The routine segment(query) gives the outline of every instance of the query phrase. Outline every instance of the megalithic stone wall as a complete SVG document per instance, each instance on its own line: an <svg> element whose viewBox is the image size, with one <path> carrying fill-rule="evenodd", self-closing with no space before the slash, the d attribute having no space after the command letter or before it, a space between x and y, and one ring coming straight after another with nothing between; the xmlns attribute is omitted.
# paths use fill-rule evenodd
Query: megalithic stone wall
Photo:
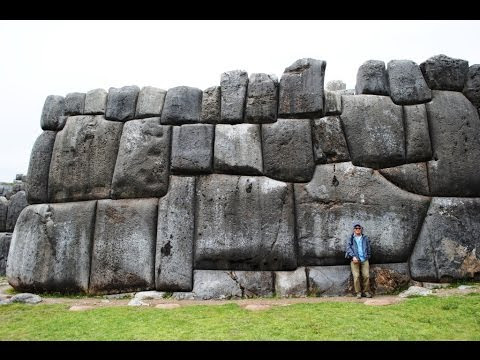
<svg viewBox="0 0 480 360"><path fill-rule="evenodd" d="M222 73L219 84L203 90L182 85L166 90L150 87L129 86L47 97L41 119L43 133L34 145L29 168L27 194L29 204L20 215L12 237L7 265L8 282L17 289L33 291L78 291L95 294L153 289L172 292L175 298L220 298L264 296L344 295L353 290L344 247L355 222L360 222L372 243L371 273L374 292L385 293L414 280L433 281L480 277L480 197L480 118L480 66L439 54L419 65L410 60L366 61L358 70L356 90L347 89L341 81L328 83L324 90L326 61L306 58L289 65L280 79L271 74L250 74L241 69Z"/></svg>

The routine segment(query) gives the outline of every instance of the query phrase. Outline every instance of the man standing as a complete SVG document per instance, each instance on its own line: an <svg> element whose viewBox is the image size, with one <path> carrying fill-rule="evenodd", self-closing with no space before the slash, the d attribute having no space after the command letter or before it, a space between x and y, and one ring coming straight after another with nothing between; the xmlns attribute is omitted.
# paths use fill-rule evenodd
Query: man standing
<svg viewBox="0 0 480 360"><path fill-rule="evenodd" d="M362 294L362 288L365 297L369 298L373 297L370 293L369 268L369 259L371 254L369 238L363 234L362 227L359 223L354 225L354 230L347 242L345 257L351 260L351 269L353 276L355 290L357 299L361 298ZM360 281L360 273L362 278L362 287Z"/></svg>

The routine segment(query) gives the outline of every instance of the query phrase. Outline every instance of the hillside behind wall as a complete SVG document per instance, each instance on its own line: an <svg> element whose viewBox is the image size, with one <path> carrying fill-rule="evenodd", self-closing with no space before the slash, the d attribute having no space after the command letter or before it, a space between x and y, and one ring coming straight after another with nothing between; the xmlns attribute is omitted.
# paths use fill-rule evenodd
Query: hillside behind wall
<svg viewBox="0 0 480 360"><path fill-rule="evenodd" d="M480 178L478 168L480 156L480 65L469 66L466 61L439 54L418 65L409 60L367 61L359 68L355 92L338 81L324 85L326 61L302 58L286 68L279 82L275 75L231 71L221 74L220 85L205 90L184 86L169 89L129 86L47 97L41 117L42 133L34 144L28 172L27 199L30 204L20 215L12 237L7 267L8 282L19 291L87 292L94 294L115 293L153 289L172 292L176 298L220 298L262 296L344 295L351 290L349 261L345 258L345 244L355 222L361 223L372 242L371 274L377 294L392 291L412 279L422 281L446 281L463 278L480 279L479 238L471 235L480 231Z"/></svg>

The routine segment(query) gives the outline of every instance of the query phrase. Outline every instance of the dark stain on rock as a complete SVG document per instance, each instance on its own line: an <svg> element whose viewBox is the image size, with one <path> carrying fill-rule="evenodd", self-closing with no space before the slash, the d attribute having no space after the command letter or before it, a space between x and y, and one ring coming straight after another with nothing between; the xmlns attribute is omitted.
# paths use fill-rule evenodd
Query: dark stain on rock
<svg viewBox="0 0 480 360"><path fill-rule="evenodd" d="M253 184L251 183L249 183L246 189L247 194L248 193L251 193L252 188Z"/></svg>
<svg viewBox="0 0 480 360"><path fill-rule="evenodd" d="M334 174L332 181L332 185L336 187L339 185L339 182L335 175Z"/></svg>
<svg viewBox="0 0 480 360"><path fill-rule="evenodd" d="M161 249L161 254L164 256L170 256L171 252L171 249L172 247L169 240Z"/></svg>

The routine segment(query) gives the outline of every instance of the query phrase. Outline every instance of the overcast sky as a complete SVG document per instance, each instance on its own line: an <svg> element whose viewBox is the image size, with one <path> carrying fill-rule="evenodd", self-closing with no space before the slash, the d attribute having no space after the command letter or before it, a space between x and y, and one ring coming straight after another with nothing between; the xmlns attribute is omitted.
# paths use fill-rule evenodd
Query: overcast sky
<svg viewBox="0 0 480 360"><path fill-rule="evenodd" d="M71 92L85 92L97 88L121 87L126 85L153 86L167 90L172 87L183 85L204 89L219 84L221 72L238 69L246 70L250 74L258 72L274 74L280 79L284 69L298 59L308 57L327 61L325 83L331 80L343 80L349 88L354 88L358 67L367 60L382 60L387 64L389 60L408 59L419 64L434 55L443 54L468 61L469 65L480 64L480 21L419 21L381 20L343 21L241 21L237 20L223 21L75 21L0 21L0 99L1 107L0 130L0 182L13 182L17 173L27 173L31 149L41 131L40 118L45 98L49 95L65 95Z"/></svg>

